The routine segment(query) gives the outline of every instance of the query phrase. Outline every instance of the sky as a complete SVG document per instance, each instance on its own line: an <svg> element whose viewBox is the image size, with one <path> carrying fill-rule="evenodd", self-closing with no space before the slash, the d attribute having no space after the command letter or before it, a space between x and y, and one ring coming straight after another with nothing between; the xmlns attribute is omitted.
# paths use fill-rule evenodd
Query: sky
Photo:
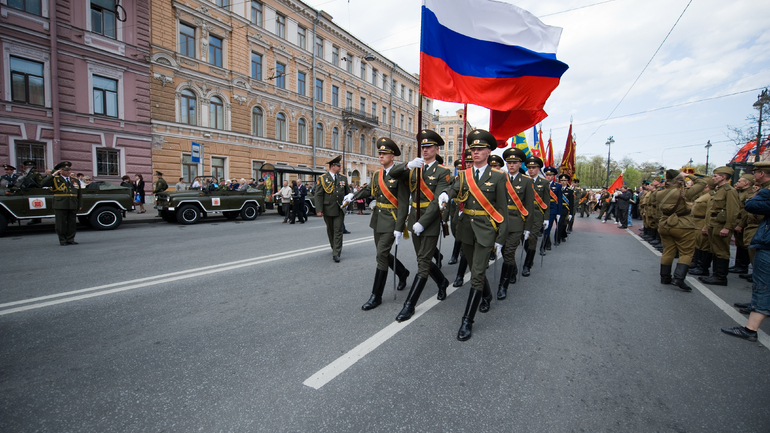
<svg viewBox="0 0 770 433"><path fill-rule="evenodd" d="M544 2L540 0L502 0L527 10L549 25L563 28L557 58L570 66L544 107L549 116L541 123L545 137L552 136L556 154L563 152L571 118L577 145L577 155L607 157L609 136L615 140L609 149L613 160L629 157L638 163L653 162L671 168L683 167L691 158L694 164L705 164L707 155L706 144L710 139L709 167L727 164L739 147L730 139L728 126L744 128L753 125L746 118L759 113L753 106L762 88L770 86L770 27L766 24L770 11L770 1L746 0L567 0ZM410 73L419 73L420 0L305 0L308 5L331 14L335 23ZM486 108L469 106L468 119L474 127L488 129L489 113ZM451 115L463 105L434 101L441 115ZM770 121L763 125L763 135L770 130Z"/></svg>

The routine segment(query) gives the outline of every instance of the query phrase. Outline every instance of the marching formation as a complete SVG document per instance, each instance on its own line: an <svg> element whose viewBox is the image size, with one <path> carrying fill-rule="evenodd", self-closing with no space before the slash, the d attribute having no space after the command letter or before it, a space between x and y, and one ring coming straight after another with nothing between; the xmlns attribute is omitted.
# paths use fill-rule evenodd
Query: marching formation
<svg viewBox="0 0 770 433"><path fill-rule="evenodd" d="M490 153L497 148L497 139L488 131L477 129L468 134L464 161L455 162L456 173L442 165L438 154L445 141L434 130L424 129L417 135L422 156L396 165L393 160L402 153L389 137L377 140L377 150L382 168L374 173L369 184L354 194L347 189L344 177L338 174L338 158L329 162L330 172L318 179L316 205L325 218L334 262L340 262L343 211L334 217L340 208L355 200L373 197L371 222L376 250L376 266L371 295L361 308L367 312L382 305L389 267L394 270L394 285L398 291L406 288L409 271L398 259L398 245L410 235L417 259L417 270L402 309L395 318L399 322L410 320L429 279L436 284L437 300L444 300L449 282L441 270L440 240L449 234L449 226L455 239L450 264L458 263L458 272L454 282L455 287L463 286L466 269L470 266L470 290L457 337L461 342L471 338L476 312L488 313L493 299L492 284L486 276L490 261L502 257L503 263L495 295L498 300L506 299L509 286L516 283L520 264L522 277L530 277L541 234L541 257L552 248L550 233L554 233L554 246L566 241L574 215L577 180L563 172L556 181L557 170L552 167L545 167L539 157L527 157L521 149L507 149L501 157ZM520 245L526 256L521 264L517 263L516 255Z"/></svg>

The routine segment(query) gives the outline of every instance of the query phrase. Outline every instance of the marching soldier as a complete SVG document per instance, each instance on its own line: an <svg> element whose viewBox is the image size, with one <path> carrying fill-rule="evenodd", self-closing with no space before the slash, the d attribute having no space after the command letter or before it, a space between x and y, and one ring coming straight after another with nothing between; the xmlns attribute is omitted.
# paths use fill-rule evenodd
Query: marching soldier
<svg viewBox="0 0 770 433"><path fill-rule="evenodd" d="M409 320L414 313L415 307L429 276L434 280L438 287L437 299L442 300L446 298L446 292L449 282L436 264L432 261L439 238L442 234L442 218L441 211L435 196L449 187L451 176L450 170L440 165L436 159L439 148L444 145L443 139L434 130L424 129L417 135L423 156L395 166L390 173L392 177L408 182L411 193L411 210L408 220L408 225L413 235L412 240L417 258L418 270L403 308L396 318L398 322Z"/></svg>
<svg viewBox="0 0 770 433"><path fill-rule="evenodd" d="M599 215L596 219L602 219L603 224L604 222L605 224L609 213L611 195L608 191L607 187L602 187L600 199L600 211Z"/></svg>
<svg viewBox="0 0 770 433"><path fill-rule="evenodd" d="M563 173L557 177L562 188L562 206L561 217L555 237L554 242L557 246L562 242L567 242L568 224L573 218L572 210L574 207L574 191L570 186L571 175Z"/></svg>
<svg viewBox="0 0 770 433"><path fill-rule="evenodd" d="M531 216L532 220L531 231L529 238L526 242L526 256L522 270L522 277L529 277L534 260L535 252L537 248L538 240L545 224L546 212L550 212L550 191L548 181L539 173L544 164L540 158L532 156L526 159L529 177L533 179L534 201L533 210ZM546 254L541 250L541 256Z"/></svg>
<svg viewBox="0 0 770 433"><path fill-rule="evenodd" d="M398 245L402 237L408 210L409 192L405 183L391 177L389 173L393 167L394 157L402 155L399 148L390 138L380 138L377 143L379 159L383 168L372 175L371 182L354 194L348 194L345 198L345 203L373 196L376 202L376 207L372 213L370 225L374 232L374 240L376 248L376 261L377 265L371 297L362 307L364 311L373 309L381 304L389 266L394 269L399 278L398 290L404 289L409 272L398 259L389 252L394 242Z"/></svg>
<svg viewBox="0 0 770 433"><path fill-rule="evenodd" d="M457 338L462 342L471 338L474 320L477 309L483 313L489 311L492 295L486 275L489 253L494 248L499 254L508 232L506 217L507 208L506 175L488 166L487 161L489 155L497 146L497 142L493 135L484 130L477 129L468 134L467 139L473 159L473 166L460 173L452 186L442 193L439 198L439 205L443 207L451 198L458 197L463 204L463 212L458 221L460 239L464 254L471 266L471 288Z"/></svg>
<svg viewBox="0 0 770 433"><path fill-rule="evenodd" d="M572 178L570 187L569 188L572 192L572 199L570 207L570 216L567 226L567 232L568 234L572 232L574 222L577 212L579 205L579 201L583 196L578 184L579 182L577 178Z"/></svg>
<svg viewBox="0 0 770 433"><path fill-rule="evenodd" d="M11 188L15 183L18 177L15 173L16 168L10 165L4 165L4 169L5 173L0 179L0 187Z"/></svg>
<svg viewBox="0 0 770 433"><path fill-rule="evenodd" d="M666 180L665 189L659 193L658 206L661 212L659 227L660 236L663 241L664 250L662 255L660 268L661 284L672 284L687 292L692 290L685 281L692 259L696 235L694 220L688 206L685 194L685 176L677 170L666 170L665 175ZM678 252L679 258L672 278L672 264Z"/></svg>
<svg viewBox="0 0 770 433"><path fill-rule="evenodd" d="M503 156L507 164L508 174L505 185L507 192L507 219L508 234L503 247L503 262L497 294L497 300L506 299L509 283L515 284L518 268L515 259L517 249L522 240L526 243L532 230L533 218L534 192L532 178L519 172L526 155L523 150L516 148L506 149Z"/></svg>
<svg viewBox="0 0 770 433"><path fill-rule="evenodd" d="M730 255L730 241L733 231L737 224L737 219L740 209L738 195L734 188L728 182L734 173L733 169L727 166L722 166L714 170L713 178L716 185L716 191L712 201L708 221L708 234L713 256L713 274L709 277L702 276L698 278L702 283L726 286Z"/></svg>
<svg viewBox="0 0 770 433"><path fill-rule="evenodd" d="M743 235L743 227L741 223L745 220L745 212L744 207L747 199L754 195L754 176L745 172L735 184L734 187L738 193L740 208L738 219L738 224L734 230L736 250L736 254L734 266L728 269L728 273L733 273L744 274L748 272L748 267L750 260L747 248L748 244L744 242Z"/></svg>
<svg viewBox="0 0 770 433"><path fill-rule="evenodd" d="M711 202L714 195L716 186L712 178L706 179L706 187L701 195L694 201L691 213L693 217L696 230L696 235L694 255L694 266L691 266L688 273L692 275L709 276L712 259L711 249L708 234L707 224Z"/></svg>
<svg viewBox="0 0 770 433"><path fill-rule="evenodd" d="M315 207L317 211L317 216L323 217L327 228L327 234L330 245L332 249L334 262L339 262L342 248L342 239L345 213L341 206L344 197L351 192L350 187L345 176L340 174L341 168L341 156L338 156L328 162L330 171L318 177L317 184L315 190Z"/></svg>
<svg viewBox="0 0 770 433"><path fill-rule="evenodd" d="M551 250L551 242L550 237L551 229L560 221L562 209L563 197L561 184L554 180L557 173L556 167L544 167L543 172L549 184L550 204L550 209L549 218L543 232L543 239L541 243L540 251L541 255L545 255L545 250ZM555 231L559 231L557 227Z"/></svg>
<svg viewBox="0 0 770 433"><path fill-rule="evenodd" d="M502 157L498 155L490 155L488 159L488 164L489 164L491 168L502 171L503 167L505 163Z"/></svg>
<svg viewBox="0 0 770 433"><path fill-rule="evenodd" d="M443 216L444 222L449 221L451 231L455 240L453 246L452 254L448 262L449 265L457 264L459 255L460 255L461 243L457 238L456 231L457 219L459 208L455 200L452 200L448 207L447 211L444 211ZM462 169L462 159L457 159L454 163L455 171ZM455 178L453 176L452 181L453 182Z"/></svg>
<svg viewBox="0 0 770 433"><path fill-rule="evenodd" d="M76 233L77 213L82 207L82 193L79 181L69 175L72 163L68 161L63 161L56 165L52 174L42 179L41 186L50 186L54 193L53 205L55 220L55 228L61 246L74 245L79 244L74 240Z"/></svg>
<svg viewBox="0 0 770 433"><path fill-rule="evenodd" d="M452 231L457 243L459 243L461 248L462 244L459 240L458 229L458 221L461 214L460 213L461 204L458 198L454 197L450 202L449 208L452 213L453 223ZM468 262L461 250L460 253L460 257L456 277L453 283L453 287L461 287L464 283L464 277L468 266ZM471 154L470 149L466 149L464 156L465 164L466 168L474 164ZM453 183L459 178L455 177ZM456 164L458 167L462 164Z"/></svg>

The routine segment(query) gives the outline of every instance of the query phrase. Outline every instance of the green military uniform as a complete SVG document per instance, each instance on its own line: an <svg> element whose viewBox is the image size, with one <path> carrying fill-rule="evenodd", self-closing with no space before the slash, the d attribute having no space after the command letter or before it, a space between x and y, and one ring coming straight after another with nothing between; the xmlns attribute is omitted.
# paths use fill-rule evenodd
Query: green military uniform
<svg viewBox="0 0 770 433"><path fill-rule="evenodd" d="M748 186L739 190L736 183L736 190L738 194L740 209L737 220L738 222L736 227L741 229L734 231L734 236L736 248L736 254L734 267L729 269L729 272L738 273L747 273L750 261L750 257L747 248L749 244L744 242L743 223L746 219L746 212L744 208L746 200L754 195L754 178L752 174L744 174L740 176L749 182Z"/></svg>
<svg viewBox="0 0 770 433"><path fill-rule="evenodd" d="M508 211L507 206L506 175L502 172L492 169L487 165L483 167L473 166L458 175L458 178L446 192L449 199L456 197L463 203L463 213L458 220L459 236L464 254L471 266L471 289L460 329L457 338L462 341L469 340L476 309L483 312L488 311L492 296L488 281L485 276L490 252L495 248L496 244L503 245L508 233L506 215ZM483 130L474 130L467 136L468 144L473 153L476 149L496 148L497 142L493 135Z"/></svg>
<svg viewBox="0 0 770 433"><path fill-rule="evenodd" d="M589 193L584 189L577 190L575 195L575 199L577 203L577 207L580 213L580 217L583 218L588 212L587 205L588 207Z"/></svg>
<svg viewBox="0 0 770 433"><path fill-rule="evenodd" d="M707 217L710 203L714 193L713 189L714 185L713 180L707 179L709 189L701 193L694 201L691 211L695 227L696 233L694 252L694 259L696 263L691 267L689 273L695 275L708 275L711 262L710 256L711 251L707 233L703 233L704 228L706 228Z"/></svg>
<svg viewBox="0 0 770 433"><path fill-rule="evenodd" d="M25 160L23 163L25 169L23 174L16 179L15 186L22 188L36 188L43 187L43 175L37 171L35 162L31 160Z"/></svg>
<svg viewBox="0 0 770 433"><path fill-rule="evenodd" d="M263 180L261 179L260 179L256 188L258 191L262 193L262 198L259 198L258 201L260 208L259 212L262 213L266 210L265 203L265 198L267 195L267 189L265 184Z"/></svg>
<svg viewBox="0 0 770 433"><path fill-rule="evenodd" d="M167 182L162 178L163 173L156 171L156 175L158 176L158 181L157 179L156 185L153 191L153 195L167 190L168 186Z"/></svg>
<svg viewBox="0 0 770 433"><path fill-rule="evenodd" d="M664 249L661 258L661 284L667 284L672 283L687 291L693 290L685 282L694 251L696 233L694 220L685 196L684 183L684 178L678 170L666 170L666 187L658 193L658 205L661 215L658 226ZM680 254L673 280L671 275L672 265L677 253Z"/></svg>
<svg viewBox="0 0 770 433"><path fill-rule="evenodd" d="M509 172L506 178L507 215L506 216L508 232L502 251L503 261L497 295L498 301L507 298L507 290L510 283L516 283L516 277L518 269L515 259L517 249L523 238L529 238L533 227L534 197L533 180L527 175L517 172ZM521 149L513 148L505 150L502 158L508 163L522 163L526 158L526 154Z"/></svg>
<svg viewBox="0 0 770 433"><path fill-rule="evenodd" d="M327 235L333 254L333 260L339 263L342 247L342 238L345 212L340 208L344 197L351 192L350 187L345 176L339 173L335 174L328 172L323 175L319 176L315 190L315 207L318 213L322 214L327 228ZM340 166L341 155L328 162L330 166Z"/></svg>
<svg viewBox="0 0 770 433"><path fill-rule="evenodd" d="M376 269L371 298L362 306L362 310L370 310L380 305L387 277L388 268L394 268L399 277L398 290L403 290L410 272L390 252L393 244L396 240L396 232L403 233L408 210L409 192L405 183L389 175L393 167L392 160L388 167L384 167L373 174L370 183L348 198L352 200L364 199L372 196L376 202L376 207L372 213L369 227L373 229L376 249ZM383 154L402 155L399 148L390 138L380 138L377 143L378 153Z"/></svg>
<svg viewBox="0 0 770 433"><path fill-rule="evenodd" d="M713 257L713 266L714 272L711 277L699 277L700 281L709 284L727 285L727 277L730 255L730 241L734 229L737 225L740 206L737 191L729 184L729 180L716 187L708 217L708 235ZM729 179L735 173L732 168L725 166L714 170L715 174L727 175ZM721 234L721 230L728 230L726 235Z"/></svg>
<svg viewBox="0 0 770 433"><path fill-rule="evenodd" d="M442 213L437 201L437 195L449 187L451 179L451 172L435 160L421 168L408 168L415 163L421 163L421 159L396 165L391 171L391 175L408 183L411 194L411 209L408 220L408 228L413 234L412 241L415 251L418 269L407 303L412 299L410 306L405 303L405 307L396 319L400 321L410 318L417 300L429 276L434 280L438 287L438 299L443 300L446 296L446 289L449 283L442 272L432 260L434 256L439 237L442 233ZM444 146L444 141L435 131L424 129L417 135L421 147Z"/></svg>
<svg viewBox="0 0 770 433"><path fill-rule="evenodd" d="M56 175L50 175L41 180L41 186L51 187L52 191L54 192L53 205L55 220L55 228L59 239L60 245L64 246L78 243L74 241L76 233L77 213L82 207L82 192L79 181L75 178L57 173ZM55 171L66 171L68 176L71 164L68 160L58 164L54 167Z"/></svg>
<svg viewBox="0 0 770 433"><path fill-rule="evenodd" d="M529 276L534 260L535 251L537 250L538 240L542 232L545 221L547 221L546 212L550 212L550 186L548 181L543 177L539 175L533 178L534 200L532 218L532 231L529 238L526 242L527 246L527 256L523 265L522 276ZM543 165L542 159L535 157L531 157L526 160L528 168L536 168L541 169ZM541 255L545 255L545 252L541 250Z"/></svg>
<svg viewBox="0 0 770 433"><path fill-rule="evenodd" d="M450 200L448 207L450 218L450 225L452 233L455 239L453 250L453 256L458 255L460 256L455 280L453 284L454 287L461 287L464 283L464 277L467 270L468 262L465 256L461 253L462 243L459 239L458 224L462 205L458 198L454 198ZM466 149L464 154L465 168L470 167L473 163L472 158L470 153L470 149ZM455 160L455 166L459 173L462 169L462 160ZM450 187L460 178L456 175L452 180ZM446 219L446 210L444 213Z"/></svg>
<svg viewBox="0 0 770 433"><path fill-rule="evenodd" d="M610 206L611 194L607 191L602 191L600 198L600 213L597 219L603 219L605 222L607 218Z"/></svg>

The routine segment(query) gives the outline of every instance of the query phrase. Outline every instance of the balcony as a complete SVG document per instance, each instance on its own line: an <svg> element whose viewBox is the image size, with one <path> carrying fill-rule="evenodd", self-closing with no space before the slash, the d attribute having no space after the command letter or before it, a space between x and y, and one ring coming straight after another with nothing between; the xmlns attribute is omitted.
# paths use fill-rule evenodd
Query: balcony
<svg viewBox="0 0 770 433"><path fill-rule="evenodd" d="M370 115L363 111L351 108L346 108L342 110L343 120L347 120L351 119L360 121L368 124L371 126L375 126L379 125L378 117L374 115Z"/></svg>

